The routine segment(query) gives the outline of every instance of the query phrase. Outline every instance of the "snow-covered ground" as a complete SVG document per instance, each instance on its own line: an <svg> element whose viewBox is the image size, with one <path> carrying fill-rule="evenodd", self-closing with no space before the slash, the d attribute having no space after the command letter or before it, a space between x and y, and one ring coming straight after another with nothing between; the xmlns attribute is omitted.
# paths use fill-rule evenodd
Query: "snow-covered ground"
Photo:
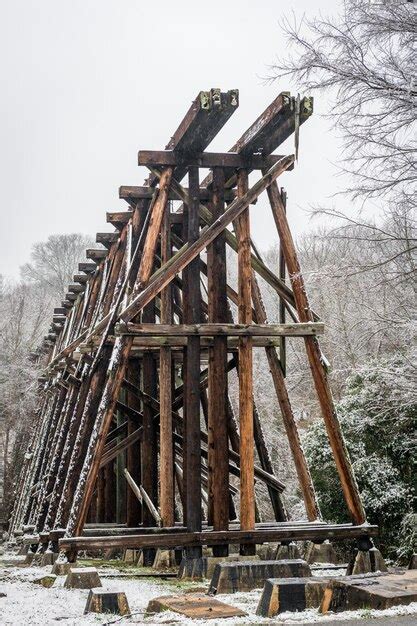
<svg viewBox="0 0 417 626"><path fill-rule="evenodd" d="M3 567L0 561L0 594L5 593L7 597L0 597L0 626L12 625L21 626L44 626L61 624L65 626L117 624L174 624L179 623L184 626L195 624L196 620L187 619L174 612L167 612L151 615L145 615L149 600L161 595L175 594L194 589L201 591L201 583L188 584L180 583L174 579L156 582L152 579L132 578L126 577L126 569L119 577L105 578L106 574L118 575L118 571L106 569L98 571L105 576L101 578L104 589L125 592L133 615L129 618L119 618L115 616L91 614L83 615L88 594L86 590L68 590L63 587L65 577L59 577L51 588L45 588L31 581L51 572L51 567ZM244 610L248 617L217 620L198 620L198 624L222 624L226 625L231 624L280 624L327 623L339 620L391 616L395 625L395 616L402 615L415 616L417 624L417 603L385 611L364 611L346 612L342 614L322 616L318 614L318 610L308 610L301 613L282 613L277 620L256 616L256 610L262 590L228 595L220 595L218 599Z"/></svg>

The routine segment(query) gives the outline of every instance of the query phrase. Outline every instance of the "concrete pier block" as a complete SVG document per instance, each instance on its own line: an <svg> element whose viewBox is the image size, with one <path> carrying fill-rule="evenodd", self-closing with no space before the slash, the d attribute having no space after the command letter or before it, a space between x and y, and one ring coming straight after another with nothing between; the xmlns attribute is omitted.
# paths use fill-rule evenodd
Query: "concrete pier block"
<svg viewBox="0 0 417 626"><path fill-rule="evenodd" d="M281 544L278 548L275 555L275 560L284 560L291 559L289 560L297 559L301 559L301 555L299 550L295 542L291 542L286 544Z"/></svg>
<svg viewBox="0 0 417 626"><path fill-rule="evenodd" d="M197 572L198 570L198 577L194 574L190 576L190 566L186 565L183 561L186 561L185 557L181 562L178 577L183 579L190 578L200 580L198 579L204 578L211 579L217 564L226 563L232 563L244 561L244 562L253 561L260 561L259 555L247 556L242 556L238 554L231 554L228 556L221 556L217 557L213 556L202 556L202 565L201 576L200 573L200 563Z"/></svg>
<svg viewBox="0 0 417 626"><path fill-rule="evenodd" d="M192 580L201 580L205 577L205 573L206 565L205 560L208 557L199 557L193 558L187 557L183 557L179 568L178 577L179 579Z"/></svg>
<svg viewBox="0 0 417 626"><path fill-rule="evenodd" d="M417 569L417 553L414 553L411 558L408 567L408 569L411 570Z"/></svg>
<svg viewBox="0 0 417 626"><path fill-rule="evenodd" d="M312 542L309 543L305 554L305 559L309 564L316 563L325 563L338 564L338 558L332 544L328 541L325 541L321 544L315 544Z"/></svg>
<svg viewBox="0 0 417 626"><path fill-rule="evenodd" d="M266 580L257 610L257 615L265 617L273 617L281 613L288 611L303 611L308 608L318 608L321 604L324 592L328 584L328 578L315 578L272 579Z"/></svg>
<svg viewBox="0 0 417 626"><path fill-rule="evenodd" d="M157 549L155 556L154 562L152 568L158 570L164 570L178 567L177 566L177 562L176 557L175 550L171 550Z"/></svg>
<svg viewBox="0 0 417 626"><path fill-rule="evenodd" d="M47 550L42 556L41 560L41 564L42 566L53 565L58 557L58 553L55 553L49 550Z"/></svg>
<svg viewBox="0 0 417 626"><path fill-rule="evenodd" d="M349 610L368 609L384 610L400 605L406 605L417 601L417 570L408 570L402 574L390 574L375 576L365 576L361 578L345 579L341 578L330 581L324 593L320 609L320 613L335 612L340 612Z"/></svg>
<svg viewBox="0 0 417 626"><path fill-rule="evenodd" d="M84 613L110 613L120 615L130 615L130 610L126 596L124 592L113 592L100 589L92 589L89 594Z"/></svg>
<svg viewBox="0 0 417 626"><path fill-rule="evenodd" d="M59 576L65 576L69 573L71 568L75 568L77 565L76 563L64 562L57 560L56 560L52 568L52 572L51 573L56 575Z"/></svg>
<svg viewBox="0 0 417 626"><path fill-rule="evenodd" d="M349 564L347 570L346 575L354 575L378 572L387 572L388 570L384 560L380 552L377 548L374 547L369 550L358 550L356 555Z"/></svg>
<svg viewBox="0 0 417 626"><path fill-rule="evenodd" d="M311 576L311 571L309 565L304 561L300 559L298 560L266 561L244 561L232 563L222 563L216 565L210 585L209 592L213 594L220 593L233 593L241 591L249 591L256 588L262 588L266 580L270 578L282 578L305 577Z"/></svg>
<svg viewBox="0 0 417 626"><path fill-rule="evenodd" d="M65 581L64 587L68 588L81 589L91 589L103 586L102 585L101 581L96 568L92 567L80 568L76 568L72 567L69 572Z"/></svg>
<svg viewBox="0 0 417 626"><path fill-rule="evenodd" d="M276 560L276 555L278 548L279 543L265 543L256 547L256 555L262 560Z"/></svg>

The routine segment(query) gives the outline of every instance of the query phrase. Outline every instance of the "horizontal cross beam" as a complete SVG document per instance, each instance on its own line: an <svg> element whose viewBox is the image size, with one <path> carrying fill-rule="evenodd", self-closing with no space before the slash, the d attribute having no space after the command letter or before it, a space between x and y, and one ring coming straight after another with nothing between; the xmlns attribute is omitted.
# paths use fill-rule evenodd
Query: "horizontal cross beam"
<svg viewBox="0 0 417 626"><path fill-rule="evenodd" d="M233 169L269 169L279 161L283 159L283 155L271 155L265 156L260 154L246 155L230 152L221 153L213 152L206 152L196 155L188 155L171 150L160 151L144 150L138 151L138 166L162 167L175 166L210 168L219 167ZM292 169L291 165L288 169Z"/></svg>
<svg viewBox="0 0 417 626"><path fill-rule="evenodd" d="M290 336L301 337L320 334L324 333L324 323L308 323L268 324L231 324L224 323L192 324L188 325L184 324L151 324L119 323L116 327L116 334L121 335L132 335L136 337L181 337L196 336L207 337L222 336L239 337L243 336L262 337L273 337Z"/></svg>

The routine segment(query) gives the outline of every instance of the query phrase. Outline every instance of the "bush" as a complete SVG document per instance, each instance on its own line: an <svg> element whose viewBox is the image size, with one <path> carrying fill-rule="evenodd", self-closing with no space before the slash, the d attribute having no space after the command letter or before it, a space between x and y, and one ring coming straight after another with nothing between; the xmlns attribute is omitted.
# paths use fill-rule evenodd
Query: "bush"
<svg viewBox="0 0 417 626"><path fill-rule="evenodd" d="M417 403L413 389L413 368L406 359L398 358L394 360L369 364L349 379L345 395L338 407L339 417L369 522L379 525L381 547L385 555L406 560L413 552L413 541L410 527L415 500L413 440L417 413ZM347 521L348 514L324 426L321 420L312 425L305 434L304 444L324 519L335 522Z"/></svg>

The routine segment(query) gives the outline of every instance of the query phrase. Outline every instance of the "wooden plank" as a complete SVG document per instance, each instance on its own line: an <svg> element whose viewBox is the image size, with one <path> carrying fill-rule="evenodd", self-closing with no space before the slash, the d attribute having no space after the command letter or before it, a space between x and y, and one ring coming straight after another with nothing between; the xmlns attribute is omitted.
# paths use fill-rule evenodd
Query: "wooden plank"
<svg viewBox="0 0 417 626"><path fill-rule="evenodd" d="M332 395L326 373L320 346L316 337L306 337L305 342L308 359L326 428L346 502L350 513L355 523L359 525L364 523L366 519L365 513L352 467L338 420ZM290 277L300 322L314 321L309 303L302 274L281 196L277 184L273 183L268 189L268 195L277 230L279 235L283 253Z"/></svg>
<svg viewBox="0 0 417 626"><path fill-rule="evenodd" d="M80 550L91 549L100 549L104 546L111 548L122 547L129 548L158 547L171 548L215 545L219 543L230 543L260 544L268 542L297 541L303 541L307 540L319 542L328 539L333 541L378 536L378 526L366 525L362 526L332 525L313 525L300 527L285 525L281 527L270 528L247 531L240 530L218 531L187 532L152 535L143 534L126 536L100 537L84 537L64 538L59 540L59 548Z"/></svg>
<svg viewBox="0 0 417 626"><path fill-rule="evenodd" d="M214 152L205 152L198 154L191 155L173 150L160 151L140 150L138 153L138 165L152 167L176 167L180 166L184 167L188 166L204 168L225 168L236 169L240 168L259 169L270 168L282 159L284 155L272 155L264 156L259 154L245 155L229 152L222 153Z"/></svg>
<svg viewBox="0 0 417 626"><path fill-rule="evenodd" d="M236 199L216 222L206 229L202 233L193 243L188 243L172 257L170 261L157 270L150 279L148 286L123 310L119 317L126 322L130 321L141 309L159 293L161 289L171 282L175 276L181 271L207 247L242 211L270 185L272 181L288 168L294 161L294 156L292 155L284 158L276 164L241 198Z"/></svg>
<svg viewBox="0 0 417 626"><path fill-rule="evenodd" d="M189 336L212 337L282 337L280 336L301 337L320 334L324 333L324 324L316 322L285 324L256 324L250 323L246 324L242 323L237 324L224 322L218 323L211 322L204 324L147 324L119 323L114 330L117 335L132 335L136 337L185 337ZM224 292L226 296L226 290Z"/></svg>

